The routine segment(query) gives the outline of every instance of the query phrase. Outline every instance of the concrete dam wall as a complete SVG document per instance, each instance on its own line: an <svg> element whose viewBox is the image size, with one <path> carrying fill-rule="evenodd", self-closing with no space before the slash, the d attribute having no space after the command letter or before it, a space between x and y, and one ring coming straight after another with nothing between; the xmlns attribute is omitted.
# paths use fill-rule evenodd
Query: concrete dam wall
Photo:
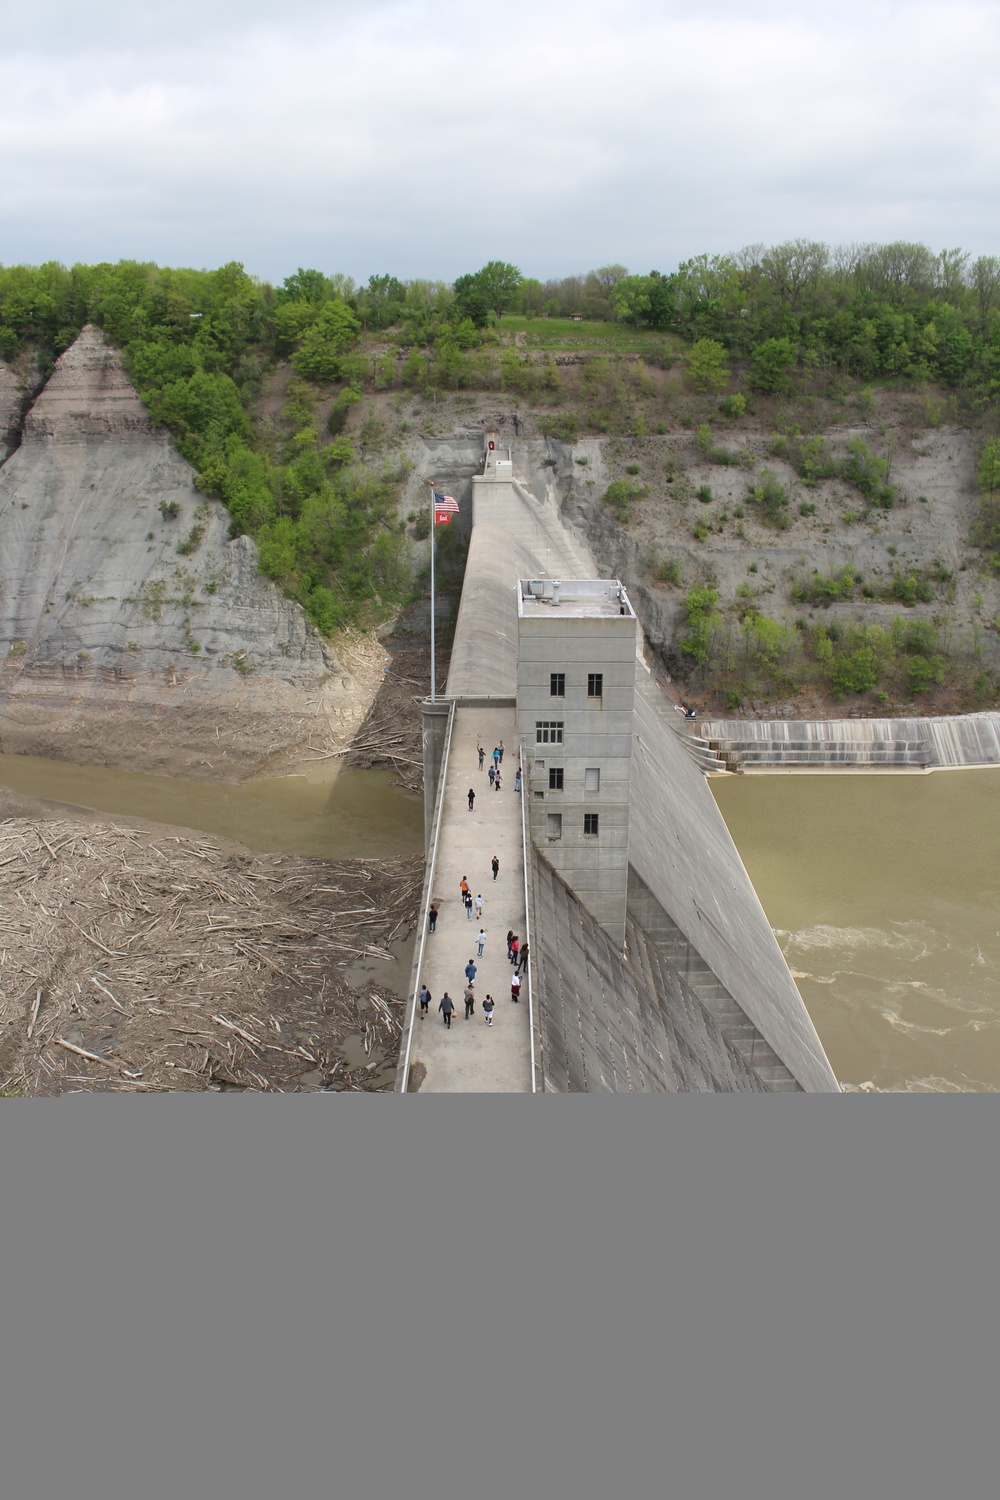
<svg viewBox="0 0 1000 1500"><path fill-rule="evenodd" d="M640 657L637 663L629 851L628 913L624 954L619 951L538 849L531 851L532 947L538 1021L535 1041L540 1087L551 1090L837 1091L836 1079L704 776L683 742L683 730ZM561 519L552 487L522 455L517 481L475 485L473 529L447 689L448 697L514 699L518 689L518 614L516 586L518 578L582 579L608 575ZM436 455L443 482L448 473Z"/></svg>

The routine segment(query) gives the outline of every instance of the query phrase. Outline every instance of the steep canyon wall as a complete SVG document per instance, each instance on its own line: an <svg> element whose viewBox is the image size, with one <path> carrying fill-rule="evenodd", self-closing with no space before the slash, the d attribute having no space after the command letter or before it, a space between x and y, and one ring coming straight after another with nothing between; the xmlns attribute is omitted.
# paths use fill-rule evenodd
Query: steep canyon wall
<svg viewBox="0 0 1000 1500"><path fill-rule="evenodd" d="M164 431L155 429L115 351L89 326L59 359L52 375L21 421L24 394L10 370L0 370L0 427L12 433L0 475L0 741L6 750L213 778L239 779L314 736L325 745L346 743L371 699L373 666L358 671L332 653L298 606L258 573L256 545L247 537L230 539L226 509L195 490L193 472Z"/></svg>

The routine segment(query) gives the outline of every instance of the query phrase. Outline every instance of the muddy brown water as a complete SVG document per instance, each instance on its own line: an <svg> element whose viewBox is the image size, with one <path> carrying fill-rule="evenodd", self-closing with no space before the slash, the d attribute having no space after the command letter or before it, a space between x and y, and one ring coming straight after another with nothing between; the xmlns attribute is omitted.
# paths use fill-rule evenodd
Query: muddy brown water
<svg viewBox="0 0 1000 1500"><path fill-rule="evenodd" d="M37 757L0 754L0 784L18 793L120 817L138 817L237 840L260 852L288 852L321 859L400 857L423 852L423 800L392 784L391 771L342 769L338 774L286 776L233 787L122 771L107 767L78 765Z"/></svg>
<svg viewBox="0 0 1000 1500"><path fill-rule="evenodd" d="M1000 768L915 775L769 775L711 779L710 784L839 1079L847 1086L900 1090L1000 1090L1000 772ZM392 784L392 772L348 770L270 779L229 787L23 756L0 755L0 784L20 794L123 818L138 817L234 839L263 852L287 852L324 859L396 857L423 851L422 801ZM395 964L369 960L350 976L352 984L373 980L398 993L406 992L411 936L394 947Z"/></svg>
<svg viewBox="0 0 1000 1500"><path fill-rule="evenodd" d="M848 1087L915 1091L1000 1090L1000 769L938 771L930 775L806 774L713 778L710 784L839 1079Z"/></svg>

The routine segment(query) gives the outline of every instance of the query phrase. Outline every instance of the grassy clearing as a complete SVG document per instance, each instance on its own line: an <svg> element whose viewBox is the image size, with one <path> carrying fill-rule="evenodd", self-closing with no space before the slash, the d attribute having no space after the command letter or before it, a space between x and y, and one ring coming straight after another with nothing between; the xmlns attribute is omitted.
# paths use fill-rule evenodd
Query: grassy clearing
<svg viewBox="0 0 1000 1500"><path fill-rule="evenodd" d="M632 328L627 325L595 320L576 322L569 318L531 318L518 315L506 315L497 330L506 335L525 334L527 347L578 352L590 350L640 353L657 357L676 354L684 347L678 336L658 330Z"/></svg>

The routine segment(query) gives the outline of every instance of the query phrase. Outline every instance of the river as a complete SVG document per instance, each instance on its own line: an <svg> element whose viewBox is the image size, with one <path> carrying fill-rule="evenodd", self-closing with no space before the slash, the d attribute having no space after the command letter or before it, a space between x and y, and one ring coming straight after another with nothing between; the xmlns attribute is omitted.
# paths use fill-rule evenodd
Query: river
<svg viewBox="0 0 1000 1500"><path fill-rule="evenodd" d="M0 785L21 794L124 818L137 817L201 831L239 841L260 852L288 852L326 860L399 857L423 852L423 800L392 784L392 771L336 769L336 762L321 762L305 774L250 782L237 787L119 771L113 768L72 764L33 756L0 755Z"/></svg>
<svg viewBox="0 0 1000 1500"><path fill-rule="evenodd" d="M755 775L709 779L715 795L839 1079L848 1087L896 1090L1000 1090L1000 772L1000 768L904 775L842 774ZM423 852L422 800L393 785L391 772L343 770L322 762L307 773L229 787L23 756L0 756L0 784L22 794L123 818L142 818L238 840L261 852L285 851L328 860L391 857Z"/></svg>
<svg viewBox="0 0 1000 1500"><path fill-rule="evenodd" d="M913 1091L1000 1090L1000 768L915 774L785 774L711 778L710 784L838 1077L847 1087Z"/></svg>

